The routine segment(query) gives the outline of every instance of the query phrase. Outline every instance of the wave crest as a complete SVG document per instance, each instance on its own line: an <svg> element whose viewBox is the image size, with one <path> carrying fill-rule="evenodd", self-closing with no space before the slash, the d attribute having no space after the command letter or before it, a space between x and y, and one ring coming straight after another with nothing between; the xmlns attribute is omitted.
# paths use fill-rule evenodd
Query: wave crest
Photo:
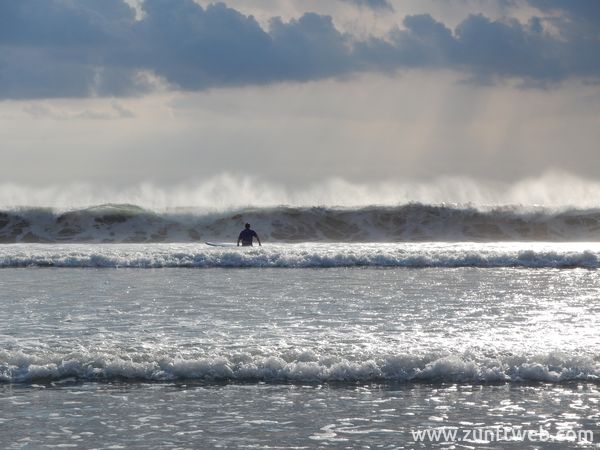
<svg viewBox="0 0 600 450"><path fill-rule="evenodd" d="M48 208L23 208L0 211L0 243L44 243L67 242L112 243L152 242L194 242L206 240L235 240L245 222L250 222L266 242L403 242L436 241L597 241L600 237L600 209L572 209L560 211L540 208L501 207L487 210L470 207L459 207L413 203L394 207L375 206L360 208L290 207L254 208L215 212L181 209L159 212L128 204L108 204L87 208L64 211Z"/></svg>
<svg viewBox="0 0 600 450"><path fill-rule="evenodd" d="M38 357L18 352L0 352L0 381L11 383L25 383L71 379L90 381L132 380L151 381L195 380L217 382L364 382L506 382L539 381L557 383L577 380L597 382L600 378L600 363L594 358L587 356L572 357L554 354L540 355L516 355L477 359L467 355L408 354L386 355L374 355L358 361L330 355L313 355L309 358L287 359L281 355L255 355L248 353L181 358L173 358L165 355L139 354L120 356L100 353L92 354L49 355Z"/></svg>
<svg viewBox="0 0 600 450"><path fill-rule="evenodd" d="M56 245L32 244L21 244L0 246L0 268L15 267L75 267L120 268L241 268L247 267L264 268L322 268L345 267L411 267L415 268L442 267L452 268L459 267L499 268L506 267L543 268L579 268L594 269L600 267L600 244L588 243L410 243L392 244L370 243L338 244L313 243L309 244L272 244L261 247L215 247L193 244L116 244L110 245L66 244Z"/></svg>

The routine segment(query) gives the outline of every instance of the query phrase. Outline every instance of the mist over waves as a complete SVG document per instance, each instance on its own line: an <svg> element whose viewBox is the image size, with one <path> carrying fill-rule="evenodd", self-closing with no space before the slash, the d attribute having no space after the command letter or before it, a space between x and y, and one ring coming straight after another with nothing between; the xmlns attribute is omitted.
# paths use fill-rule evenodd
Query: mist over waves
<svg viewBox="0 0 600 450"><path fill-rule="evenodd" d="M409 203L417 203L434 205L473 206L483 210L507 205L536 206L557 209L573 208L578 209L600 208L600 181L581 177L563 171L549 171L539 176L504 182L491 180L475 179L464 176L445 176L429 179L404 179L357 182L334 177L297 185L270 180L247 174L224 173L200 180L189 180L170 185L162 185L148 182L137 184L125 184L104 185L82 182L48 185L25 185L4 182L0 184L0 209L11 209L23 207L53 208L62 211L106 204L129 204L159 212L179 207L219 211L255 207L271 207L283 205L295 207L311 207L316 206L354 208L372 206L397 206Z"/></svg>
<svg viewBox="0 0 600 450"><path fill-rule="evenodd" d="M479 181L463 177L448 177L427 181L383 181L379 183L352 183L338 178L296 188L247 176L224 174L199 182L162 187L147 183L123 188L80 184L37 187L0 184L0 243L48 243L59 242L96 243L193 242L211 240L233 242L246 222L250 222L265 242L410 242L433 241L597 241L600 236L600 183L564 173L552 172L537 178L525 179L511 184Z"/></svg>

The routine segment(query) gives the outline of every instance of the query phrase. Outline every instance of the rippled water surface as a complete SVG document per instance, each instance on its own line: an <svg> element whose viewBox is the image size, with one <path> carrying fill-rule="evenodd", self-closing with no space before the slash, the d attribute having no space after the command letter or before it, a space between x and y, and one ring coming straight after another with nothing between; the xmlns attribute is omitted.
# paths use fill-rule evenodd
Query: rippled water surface
<svg viewBox="0 0 600 450"><path fill-rule="evenodd" d="M153 384L85 383L87 384L19 387L0 386L0 404L5 416L0 422L2 448L76 447L81 448L355 448L521 448L597 448L600 431L599 392L595 384L520 384L484 385L452 384L372 385L198 384L157 383ZM538 430L545 429L553 441L541 442L535 438L523 441L479 439L479 434L463 437L470 430L505 431ZM427 430L457 430L464 441L453 444L446 442L416 441L412 433ZM567 431L578 432L593 429L594 442L568 438Z"/></svg>
<svg viewBox="0 0 600 450"><path fill-rule="evenodd" d="M562 430L594 429L600 444L598 380L600 376L600 274L590 269L340 267L336 268L210 268L206 269L8 268L0 270L0 405L0 447L10 447L72 444L83 447L136 447L261 446L287 447L390 445L408 448L417 446L410 432L429 427L504 427L510 429L543 427L556 435ZM474 440L492 449L498 443ZM566 440L563 445L594 445Z"/></svg>

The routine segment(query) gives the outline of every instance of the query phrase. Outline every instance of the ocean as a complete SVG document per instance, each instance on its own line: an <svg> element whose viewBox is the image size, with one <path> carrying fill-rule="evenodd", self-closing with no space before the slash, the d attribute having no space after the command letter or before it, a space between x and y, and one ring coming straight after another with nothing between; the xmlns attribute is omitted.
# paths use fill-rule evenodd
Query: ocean
<svg viewBox="0 0 600 450"><path fill-rule="evenodd" d="M153 212L129 205L111 205L68 211L41 208L15 209L0 213L0 393L0 448L597 448L600 444L600 275L600 213L594 210L557 210L513 208L478 209L413 204L399 207L347 209L313 208L277 208L213 213L186 211ZM204 240L233 242L245 221L250 221L264 242L262 248L207 247Z"/></svg>

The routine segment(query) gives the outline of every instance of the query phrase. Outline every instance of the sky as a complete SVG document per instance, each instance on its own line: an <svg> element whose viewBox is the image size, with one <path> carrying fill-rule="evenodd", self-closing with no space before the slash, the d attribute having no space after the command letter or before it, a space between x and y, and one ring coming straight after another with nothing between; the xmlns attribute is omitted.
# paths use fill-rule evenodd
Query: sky
<svg viewBox="0 0 600 450"><path fill-rule="evenodd" d="M352 198L380 202L409 201L478 201L486 191L483 201L519 201L521 194L503 198L498 194L517 187L538 193L523 202L552 198L564 203L600 184L600 1L585 0L231 0L221 3L199 0L0 0L0 204L90 201L161 199L162 204L210 202L211 196L255 204L292 201L352 203Z"/></svg>

